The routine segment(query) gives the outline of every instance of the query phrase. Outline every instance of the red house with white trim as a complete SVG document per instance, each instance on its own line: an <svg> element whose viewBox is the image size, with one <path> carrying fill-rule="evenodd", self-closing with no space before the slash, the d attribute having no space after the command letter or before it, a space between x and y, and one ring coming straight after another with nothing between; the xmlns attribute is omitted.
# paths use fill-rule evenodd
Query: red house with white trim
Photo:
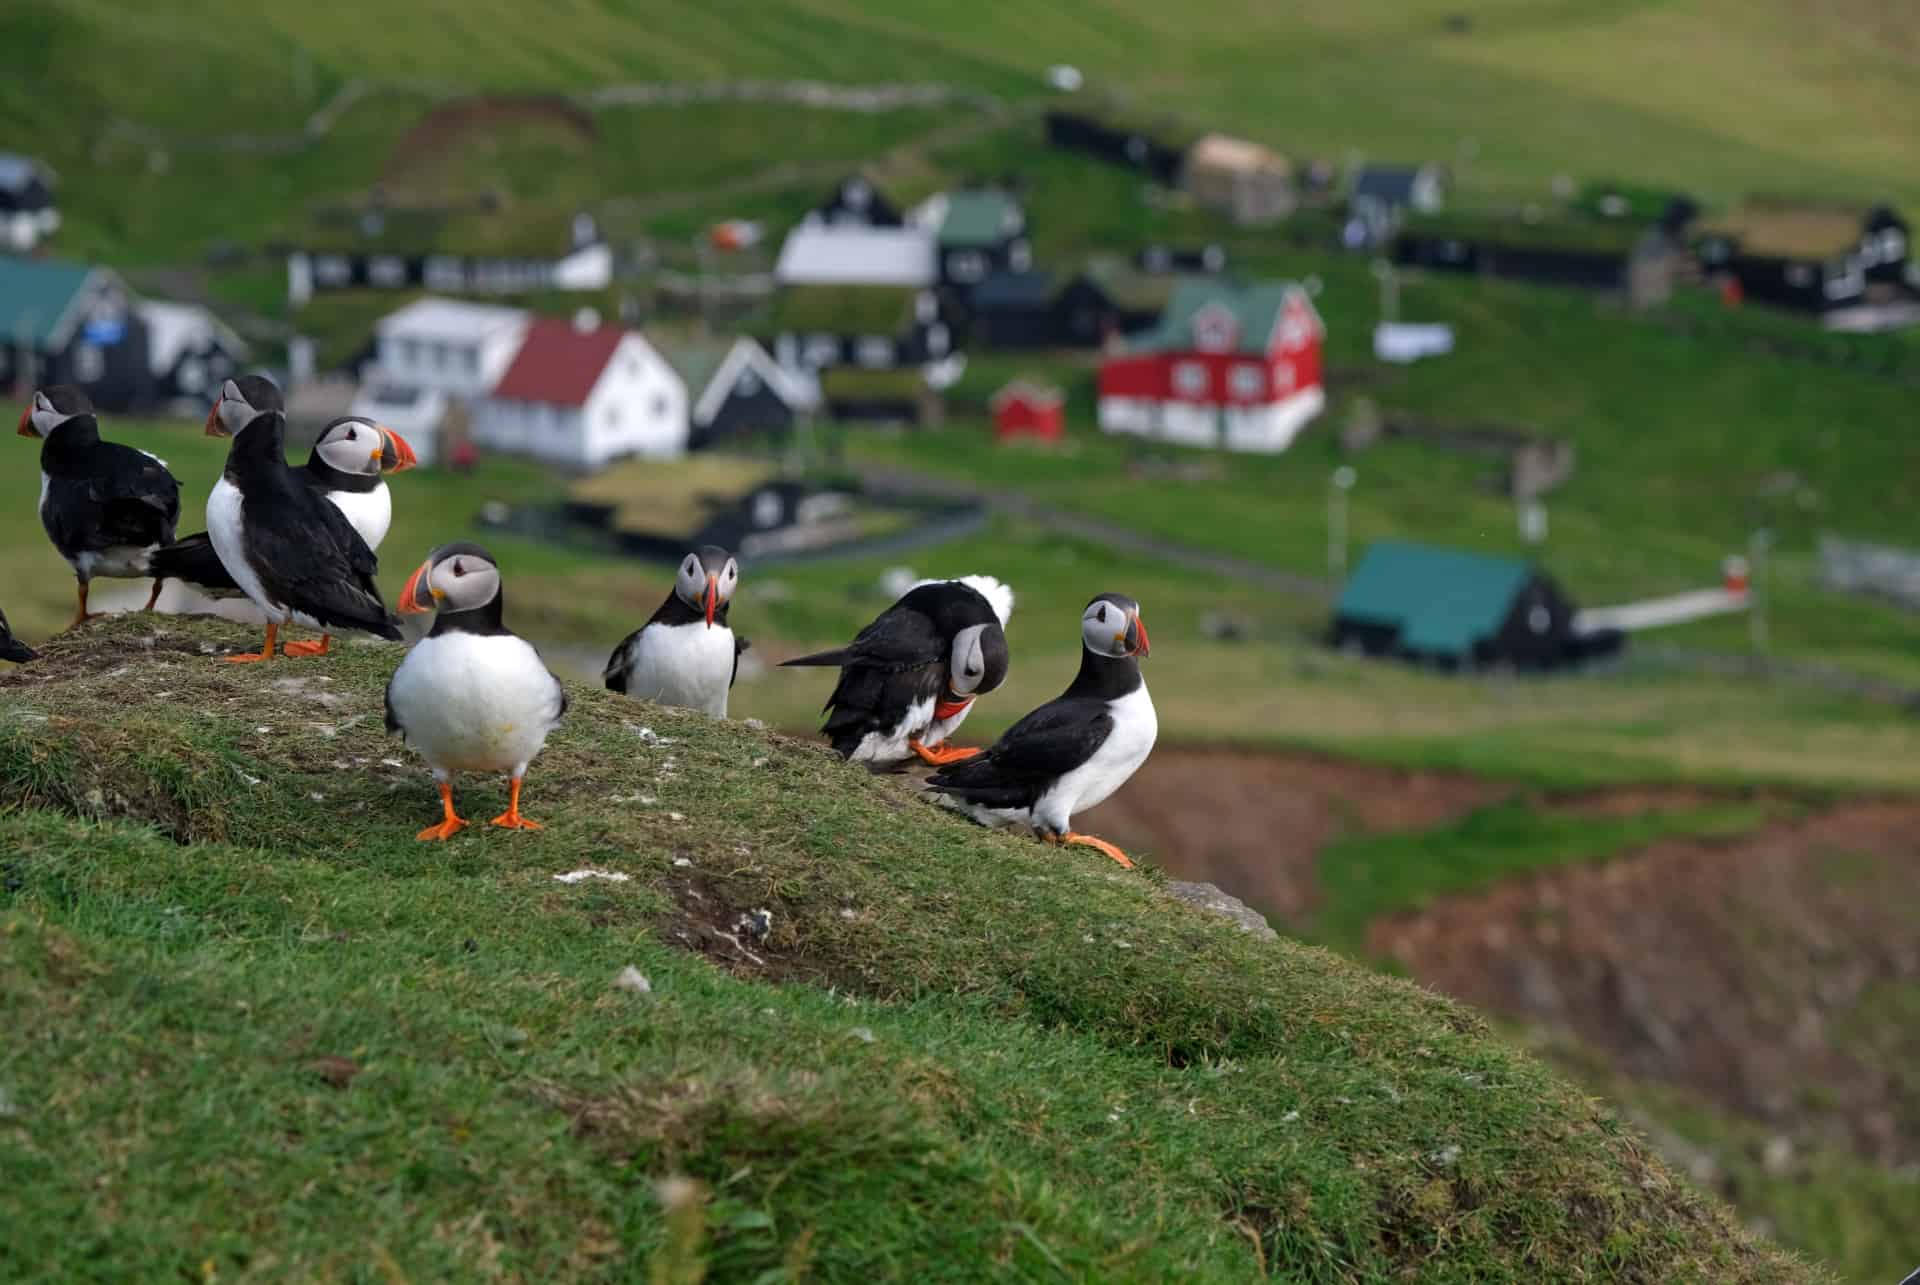
<svg viewBox="0 0 1920 1285"><path fill-rule="evenodd" d="M1028 438L1057 442L1064 435L1064 397L1059 389L1019 378L1003 387L990 399L989 407L993 414L997 440Z"/></svg>
<svg viewBox="0 0 1920 1285"><path fill-rule="evenodd" d="M1325 404L1322 372L1323 322L1304 289L1293 283L1236 284L1208 279L1190 279L1179 285L1158 326L1134 339L1124 351L1104 361L1099 378L1099 424L1109 433L1130 433L1182 444L1271 453L1283 451Z"/></svg>

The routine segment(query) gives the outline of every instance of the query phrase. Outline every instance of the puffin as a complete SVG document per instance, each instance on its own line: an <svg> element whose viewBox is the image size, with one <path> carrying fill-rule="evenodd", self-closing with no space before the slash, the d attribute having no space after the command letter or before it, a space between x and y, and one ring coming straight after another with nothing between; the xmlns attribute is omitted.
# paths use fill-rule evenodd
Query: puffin
<svg viewBox="0 0 1920 1285"><path fill-rule="evenodd" d="M947 803L987 826L1027 823L1048 843L1089 845L1129 870L1134 864L1117 845L1071 830L1073 813L1100 804L1124 784L1148 758L1157 737L1157 717L1138 664L1149 653L1149 640L1137 601L1120 593L1102 593L1090 601L1081 618L1082 661L1075 679L1061 696L1027 714L981 754L935 771L926 784Z"/></svg>
<svg viewBox="0 0 1920 1285"><path fill-rule="evenodd" d="M707 545L690 552L677 569L674 587L646 623L613 649L602 676L607 689L630 696L701 711L726 718L730 688L737 677L739 656L750 644L732 632L726 618L739 579L738 561L723 548Z"/></svg>
<svg viewBox="0 0 1920 1285"><path fill-rule="evenodd" d="M20 664L37 659L37 653L14 637L3 612L0 612L0 659Z"/></svg>
<svg viewBox="0 0 1920 1285"><path fill-rule="evenodd" d="M224 470L207 503L208 537L225 572L266 616L266 639L260 652L225 657L240 663L274 659L279 626L297 617L314 621L322 628L355 628L395 642L401 637L397 622L386 612L374 580L378 561L343 513L306 483L285 461L285 414L279 410L255 410L238 381L227 380L207 420L207 434L233 438Z"/></svg>
<svg viewBox="0 0 1920 1285"><path fill-rule="evenodd" d="M148 452L101 439L91 402L83 390L70 385L55 385L37 391L19 419L19 435L42 439L40 517L51 542L74 569L77 585L76 626L94 617L88 610L89 583L94 577L141 578L150 574L153 553L173 541L179 514L179 485L162 460ZM148 608L159 594L157 581Z"/></svg>
<svg viewBox="0 0 1920 1285"><path fill-rule="evenodd" d="M934 767L960 761L981 751L944 745L966 717L976 699L1000 687L1009 669L1009 654L1004 630L1013 606L1013 590L992 576L970 575L956 579L920 581L865 628L845 647L785 661L784 666L838 666L842 673L825 706L824 734L843 759L880 768L916 757Z"/></svg>
<svg viewBox="0 0 1920 1285"><path fill-rule="evenodd" d="M481 545L458 541L435 548L406 582L397 605L402 614L437 612L431 631L407 653L386 688L386 725L429 763L443 804L443 820L417 833L419 841L445 840L469 824L455 813L451 781L458 771L503 772L510 777L510 808L491 823L506 829L537 830L542 826L520 814L523 775L569 707L566 692L533 647L504 626L502 580L498 564Z"/></svg>
<svg viewBox="0 0 1920 1285"><path fill-rule="evenodd" d="M383 476L415 467L418 457L399 433L363 417L347 416L332 420L320 434L300 475L305 482L339 508L371 551L377 551L392 521L391 495ZM219 560L207 533L198 533L157 550L152 561L158 580L178 579L212 598L238 597L243 593ZM254 413L284 409L279 390L267 378L252 376L233 381L238 397L220 399L226 415L243 425ZM330 633L317 641L286 642L281 648L284 655L326 655L330 646Z"/></svg>

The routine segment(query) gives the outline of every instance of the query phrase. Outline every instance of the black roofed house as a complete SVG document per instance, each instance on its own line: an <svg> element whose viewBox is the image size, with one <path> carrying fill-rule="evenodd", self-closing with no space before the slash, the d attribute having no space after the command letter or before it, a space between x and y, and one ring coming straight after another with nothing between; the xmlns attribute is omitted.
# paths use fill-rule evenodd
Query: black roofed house
<svg viewBox="0 0 1920 1285"><path fill-rule="evenodd" d="M55 194L55 178L50 170L30 158L14 153L0 152L0 251L29 252L57 230L61 222Z"/></svg>
<svg viewBox="0 0 1920 1285"><path fill-rule="evenodd" d="M1060 347L1099 347L1109 342L1156 326L1181 280L1176 276L1141 270L1116 260L1093 260L1063 286L1053 301Z"/></svg>
<svg viewBox="0 0 1920 1285"><path fill-rule="evenodd" d="M683 346L664 343L657 345L686 382L690 404L691 450L732 445L757 436L786 436L813 407L813 394L808 381L797 372L780 367L758 342L742 335L730 345Z"/></svg>
<svg viewBox="0 0 1920 1285"><path fill-rule="evenodd" d="M116 413L147 409L152 401L152 374L149 366L147 325L138 312L134 296L121 279L108 268L55 259L31 259L0 256L0 386L70 383L83 387L99 409Z"/></svg>
<svg viewBox="0 0 1920 1285"><path fill-rule="evenodd" d="M914 426L926 426L939 423L943 408L940 395L933 389L923 368L864 369L843 366L827 370L820 377L821 397L828 416L835 421Z"/></svg>
<svg viewBox="0 0 1920 1285"><path fill-rule="evenodd" d="M1235 223L1245 226L1268 223L1287 217L1298 203L1291 163L1274 151L1259 144L1221 134L1209 134L1196 141L1185 155L1182 177L1183 185L1199 205L1227 214Z"/></svg>
<svg viewBox="0 0 1920 1285"><path fill-rule="evenodd" d="M1383 244L1398 227L1406 213L1435 214L1445 207L1447 179L1444 167L1431 163L1419 166L1365 166L1354 177L1348 200L1350 214L1359 224L1368 244Z"/></svg>
<svg viewBox="0 0 1920 1285"><path fill-rule="evenodd" d="M967 334L969 345L1000 349L1031 349L1063 346L1069 342L1062 333L1056 301L1055 277L1044 271L994 273L974 288L970 307L971 319Z"/></svg>
<svg viewBox="0 0 1920 1285"><path fill-rule="evenodd" d="M1070 109L1049 110L1045 118L1045 137L1052 146L1088 154L1115 165L1141 170L1156 182L1169 186L1177 184L1187 148L1197 136L1192 129L1170 119L1143 116L1120 105L1083 102Z"/></svg>
<svg viewBox="0 0 1920 1285"><path fill-rule="evenodd" d="M939 279L943 285L967 291L997 271L1023 272L1030 268L1032 259L1025 214L1019 202L1008 193L992 189L960 190L935 199L944 203L939 211L936 236L939 258Z"/></svg>
<svg viewBox="0 0 1920 1285"><path fill-rule="evenodd" d="M1344 587L1335 608L1331 639L1336 647L1378 656L1390 656L1452 670L1502 666L1533 670L1553 668L1618 650L1625 636L1613 630L1584 634L1575 632L1575 606L1542 570L1524 561L1408 542L1379 542L1368 549Z"/></svg>
<svg viewBox="0 0 1920 1285"><path fill-rule="evenodd" d="M806 216L808 222L839 226L899 227L904 223L902 213L864 175L854 174L843 178L830 195Z"/></svg>
<svg viewBox="0 0 1920 1285"><path fill-rule="evenodd" d="M1704 269L1737 282L1742 298L1800 311L1824 313L1892 299L1920 290L1920 275L1910 254L1910 225L1890 207L1854 208L1756 200L1702 226L1695 246Z"/></svg>
<svg viewBox="0 0 1920 1285"><path fill-rule="evenodd" d="M240 369L248 355L248 347L240 337L209 310L201 306L146 299L136 306L148 329L148 355L155 398L162 403L177 402L203 411L222 382Z"/></svg>

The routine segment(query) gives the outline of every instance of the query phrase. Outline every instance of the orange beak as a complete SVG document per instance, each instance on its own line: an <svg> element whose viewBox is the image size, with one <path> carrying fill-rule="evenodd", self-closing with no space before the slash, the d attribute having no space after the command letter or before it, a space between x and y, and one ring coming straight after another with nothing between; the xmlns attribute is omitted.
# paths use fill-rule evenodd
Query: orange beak
<svg viewBox="0 0 1920 1285"><path fill-rule="evenodd" d="M228 435L220 418L220 408L224 399L223 395L217 398L210 410L205 425L205 435L213 437L223 437Z"/></svg>
<svg viewBox="0 0 1920 1285"><path fill-rule="evenodd" d="M1130 623L1127 635L1131 653L1142 658L1147 657L1150 653L1150 647L1148 633L1143 619L1137 613Z"/></svg>
<svg viewBox="0 0 1920 1285"><path fill-rule="evenodd" d="M712 627L714 623L717 605L717 576L709 575L707 589L704 600L706 623L708 628Z"/></svg>
<svg viewBox="0 0 1920 1285"><path fill-rule="evenodd" d="M403 437L396 432L383 426L377 426L383 440L383 449L381 455L382 473L395 473L415 467L418 463L416 454Z"/></svg>
<svg viewBox="0 0 1920 1285"><path fill-rule="evenodd" d="M430 560L420 565L412 574L403 586L396 605L399 612L406 614L423 614L436 610L436 600L429 583L432 562Z"/></svg>
<svg viewBox="0 0 1920 1285"><path fill-rule="evenodd" d="M32 424L32 405L30 404L23 411L20 418L17 431L20 436L35 438L39 437L39 433Z"/></svg>

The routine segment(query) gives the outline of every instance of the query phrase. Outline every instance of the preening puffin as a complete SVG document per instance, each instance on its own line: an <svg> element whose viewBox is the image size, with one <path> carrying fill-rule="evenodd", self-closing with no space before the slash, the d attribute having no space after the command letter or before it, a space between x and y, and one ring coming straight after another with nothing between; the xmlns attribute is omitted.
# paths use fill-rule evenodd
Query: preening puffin
<svg viewBox="0 0 1920 1285"><path fill-rule="evenodd" d="M602 676L608 690L726 717L730 689L737 675L739 654L750 644L735 635L726 620L739 577L737 560L724 549L706 545L688 554L677 570L674 588L645 624L614 648Z"/></svg>
<svg viewBox="0 0 1920 1285"><path fill-rule="evenodd" d="M75 626L93 617L88 610L89 584L94 577L141 578L150 574L153 553L173 540L179 513L179 484L161 460L146 451L102 440L89 397L78 387L58 385L37 391L19 420L18 434L42 439L40 517L51 542L74 569L78 586ZM148 607L159 592L157 582Z"/></svg>
<svg viewBox="0 0 1920 1285"><path fill-rule="evenodd" d="M10 661L17 664L37 659L37 653L14 637L3 612L0 612L0 660Z"/></svg>
<svg viewBox="0 0 1920 1285"><path fill-rule="evenodd" d="M1074 812L1102 803L1134 774L1151 752L1157 735L1157 717L1137 662L1148 654L1148 636L1136 601L1120 594L1101 594L1089 604L1082 616L1083 658L1077 677L1060 697L1026 715L981 755L937 771L927 782L945 801L987 826L1027 823L1049 842L1092 846L1126 868L1133 864L1114 844L1070 829Z"/></svg>
<svg viewBox="0 0 1920 1285"><path fill-rule="evenodd" d="M971 757L979 750L939 747L958 728L977 698L998 688L1007 676L1009 657L1004 628L1013 606L1012 589L990 576L969 576L954 580L924 581L915 586L859 633L847 647L783 662L786 666L839 666L842 674L825 707L828 716L823 729L834 749L848 760L884 766L915 756L935 766Z"/></svg>
<svg viewBox="0 0 1920 1285"><path fill-rule="evenodd" d="M224 570L266 616L266 639L261 652L226 657L235 663L273 659L279 626L296 617L311 619L324 628L354 628L397 642L401 637L397 624L383 607L374 578L378 561L344 515L289 468L284 457L285 415L276 409L252 413L242 426L233 422L252 408L233 380L228 380L208 417L207 434L233 438L222 476L207 503L208 536Z"/></svg>
<svg viewBox="0 0 1920 1285"><path fill-rule="evenodd" d="M492 555L476 544L460 542L437 547L407 581L397 605L403 613L439 612L430 633L411 649L394 674L386 691L386 726L399 733L430 765L443 803L443 821L418 833L419 840L445 840L468 824L455 813L450 778L458 771L501 772L510 776L510 807L491 824L510 829L540 829L539 824L521 816L519 805L525 771L569 706L565 691L534 648L504 626L501 575Z"/></svg>

